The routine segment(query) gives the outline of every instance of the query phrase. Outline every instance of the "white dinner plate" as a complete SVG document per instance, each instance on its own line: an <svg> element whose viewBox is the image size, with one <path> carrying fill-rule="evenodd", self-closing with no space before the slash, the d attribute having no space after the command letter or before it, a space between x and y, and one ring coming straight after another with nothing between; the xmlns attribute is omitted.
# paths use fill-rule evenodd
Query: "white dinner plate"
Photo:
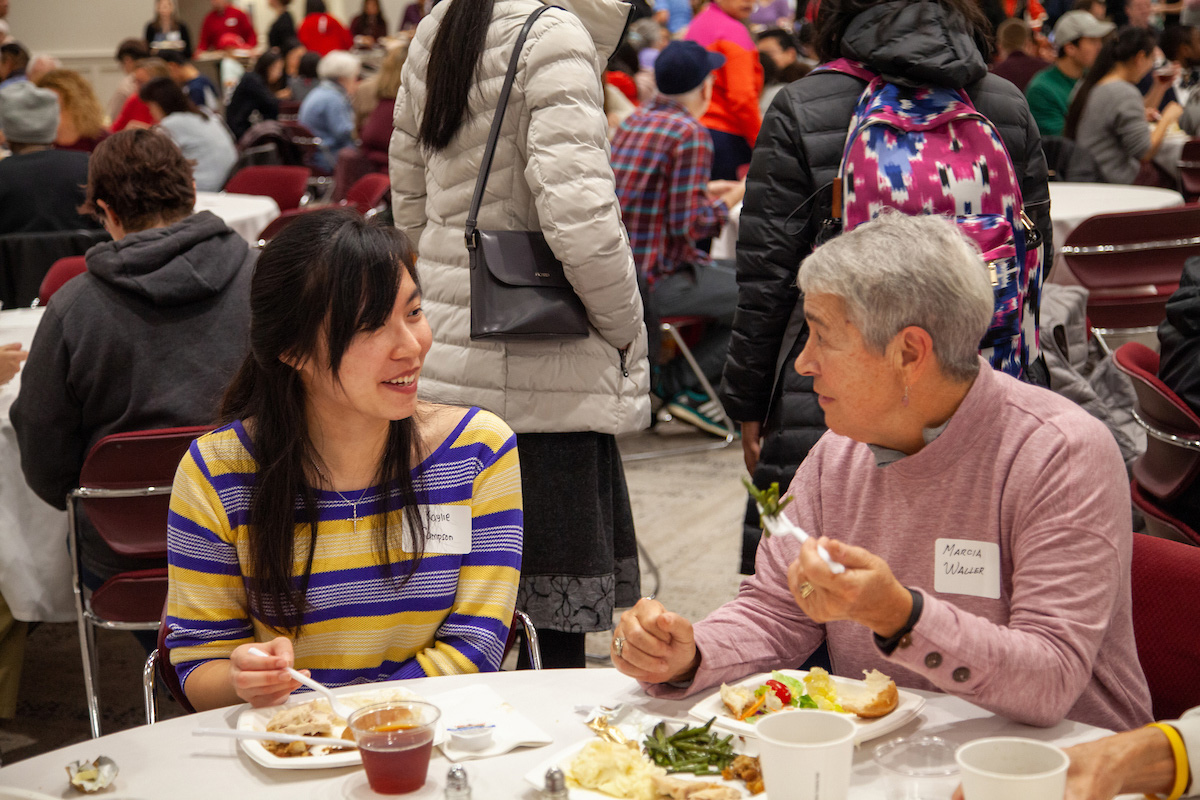
<svg viewBox="0 0 1200 800"><path fill-rule="evenodd" d="M914 717L925 704L926 698L899 688L899 703L896 709L886 716L872 719L864 719L852 714L846 714L859 728L854 739L857 744L885 735L901 727ZM748 736L756 736L755 723L735 720L729 713L718 692L695 704L689 711L690 716L703 721L716 717L714 727ZM754 688L763 684L772 677L770 672L751 676L732 685ZM864 682L837 676L831 676L835 686L861 686ZM787 676L802 680L808 673L803 670L777 670Z"/></svg>
<svg viewBox="0 0 1200 800"><path fill-rule="evenodd" d="M248 756L264 767L282 769L316 769L341 767L361 764L361 757L356 749L341 750L315 755L292 757L280 757L270 752L260 740L242 739L239 744ZM422 696L408 689L394 686L390 687L367 688L361 685L334 688L333 693L346 702L357 707L395 700L426 700ZM285 705L260 708L245 708L238 717L236 727L240 730L265 731L268 723ZM313 693L306 693L290 699L286 706L298 705L311 702L321 698ZM439 745L445 738L445 734L440 729L435 735L434 744ZM335 726L334 733L340 736L342 731Z"/></svg>
<svg viewBox="0 0 1200 800"><path fill-rule="evenodd" d="M589 738L561 750L525 774L525 781L540 791L545 788L545 773L555 765L566 774L569 772L569 765L575 756L591 739ZM743 797L750 797L744 782L737 780L726 781L720 775L702 776L694 776L684 773L675 776L685 780L694 780L700 783L713 783L734 788ZM602 792L576 787L569 787L568 794L570 800L613 800L612 796ZM735 737L734 744L735 751L740 753L744 750L738 746L739 740Z"/></svg>

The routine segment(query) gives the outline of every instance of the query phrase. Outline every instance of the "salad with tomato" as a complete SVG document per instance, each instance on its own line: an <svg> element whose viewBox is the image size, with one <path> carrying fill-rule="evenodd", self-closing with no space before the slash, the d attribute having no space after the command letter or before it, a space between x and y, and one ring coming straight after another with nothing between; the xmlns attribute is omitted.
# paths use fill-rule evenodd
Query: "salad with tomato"
<svg viewBox="0 0 1200 800"><path fill-rule="evenodd" d="M722 700L732 716L739 721L753 722L757 718L767 714L791 708L808 708L841 712L845 711L838 702L836 687L828 673L820 668L814 668L801 680L777 671L771 672L771 678L756 687L722 685L720 693Z"/></svg>

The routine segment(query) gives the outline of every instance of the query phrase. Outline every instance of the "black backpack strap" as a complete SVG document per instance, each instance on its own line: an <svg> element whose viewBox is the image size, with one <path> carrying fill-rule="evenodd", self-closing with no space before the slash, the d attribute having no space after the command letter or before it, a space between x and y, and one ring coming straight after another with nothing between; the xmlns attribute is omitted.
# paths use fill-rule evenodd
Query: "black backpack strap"
<svg viewBox="0 0 1200 800"><path fill-rule="evenodd" d="M468 249L474 249L474 241L478 215L482 201L512 86L514 82L522 48L533 25L540 16L554 6L544 5L532 13L527 19L517 38L499 98L493 121L490 129L466 223L465 236Z"/></svg>

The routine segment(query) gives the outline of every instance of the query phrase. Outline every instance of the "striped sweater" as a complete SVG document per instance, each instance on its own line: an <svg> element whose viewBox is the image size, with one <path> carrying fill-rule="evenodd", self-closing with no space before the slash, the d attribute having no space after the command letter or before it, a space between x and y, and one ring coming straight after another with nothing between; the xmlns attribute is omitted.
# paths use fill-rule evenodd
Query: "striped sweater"
<svg viewBox="0 0 1200 800"><path fill-rule="evenodd" d="M497 416L473 407L437 450L412 471L415 491L434 519L444 515L461 522L460 536L449 536L430 525L424 556L414 574L404 584L380 574L374 536L384 513L388 513L389 552L395 576L407 574L412 554L402 547L403 505L395 488L384 497L383 487L370 487L359 502L355 492L343 493L357 503L357 536L351 504L338 493L317 491L318 532L301 633L294 641L296 669L309 669L316 680L335 686L377 681L498 669L514 609L522 552L522 514L519 467L514 434ZM257 468L252 443L241 422L235 422L195 441L178 468L171 498L168 537L170 583L167 645L181 682L204 661L228 657L239 644L272 639L278 634L250 613L243 565L248 557L247 521ZM306 525L296 525L296 575L303 571L309 537ZM303 517L303 506L297 498L297 520Z"/></svg>

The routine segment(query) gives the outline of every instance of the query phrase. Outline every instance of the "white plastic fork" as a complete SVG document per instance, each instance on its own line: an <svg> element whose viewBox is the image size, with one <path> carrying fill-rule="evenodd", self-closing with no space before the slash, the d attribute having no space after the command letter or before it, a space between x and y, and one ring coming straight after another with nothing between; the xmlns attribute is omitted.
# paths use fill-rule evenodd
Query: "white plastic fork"
<svg viewBox="0 0 1200 800"><path fill-rule="evenodd" d="M335 739L327 737L306 736L272 732L237 729L213 728L202 728L193 729L193 736L212 736L241 739L249 739L290 743L291 742L300 742L312 745L337 748L352 749L358 747L354 741L343 739Z"/></svg>
<svg viewBox="0 0 1200 800"><path fill-rule="evenodd" d="M770 516L764 515L762 505L756 503L762 521L768 531L772 535L791 535L802 543L812 537L806 531L792 523L788 518L781 514ZM825 547L818 545L818 554L834 574L840 574L845 572L845 566L839 562L834 561Z"/></svg>
<svg viewBox="0 0 1200 800"><path fill-rule="evenodd" d="M298 671L288 666L285 670L297 681L311 689L322 694L328 701L334 713L341 718L348 720L350 716L356 709L341 702L334 696L329 688ZM249 652L253 655L265 658L273 658L257 647L250 647Z"/></svg>

